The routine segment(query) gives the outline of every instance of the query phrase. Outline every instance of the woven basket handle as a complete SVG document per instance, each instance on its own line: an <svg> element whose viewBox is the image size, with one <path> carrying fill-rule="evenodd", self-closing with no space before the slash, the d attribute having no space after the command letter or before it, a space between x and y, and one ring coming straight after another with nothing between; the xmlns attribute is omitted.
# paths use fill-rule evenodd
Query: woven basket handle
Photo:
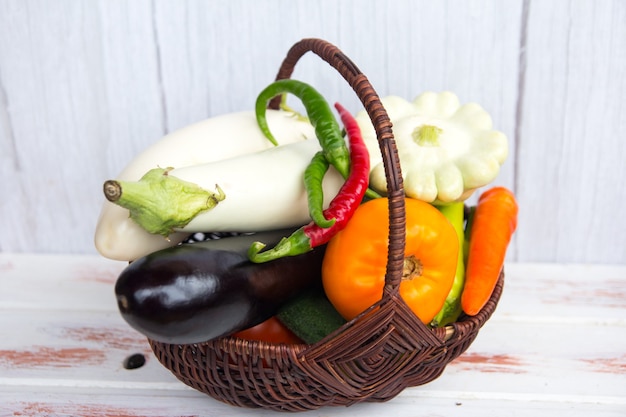
<svg viewBox="0 0 626 417"><path fill-rule="evenodd" d="M387 266L385 280L385 287L383 297L387 297L397 292L401 281L404 259L404 254L406 238L406 220L403 183L399 158L392 130L392 123L375 90L367 78L352 61L335 46L325 40L313 38L307 38L298 42L291 47L282 63L275 80L286 79L290 77L298 60L306 53L310 51L316 54L338 71L354 90L368 114L376 132L384 165L388 192L389 208L389 238ZM278 110L280 103L279 95L270 102L269 107Z"/></svg>

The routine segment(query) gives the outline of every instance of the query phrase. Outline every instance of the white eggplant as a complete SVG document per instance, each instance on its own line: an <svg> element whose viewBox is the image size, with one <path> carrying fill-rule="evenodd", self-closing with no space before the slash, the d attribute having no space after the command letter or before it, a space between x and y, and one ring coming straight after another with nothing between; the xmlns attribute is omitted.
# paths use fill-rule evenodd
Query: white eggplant
<svg viewBox="0 0 626 417"><path fill-rule="evenodd" d="M146 149L134 158L115 179L127 181L137 181L149 170L158 167L175 167L179 168L221 160L274 147L258 127L253 111L227 114L211 118L170 133ZM136 258L137 252L148 253L178 243L187 237L189 233L174 233L166 239L161 236L148 233L129 219L129 211L106 200L101 210L95 233L95 246L99 253L105 257L117 260L128 260ZM268 110L267 115L270 127L282 145L315 138L314 129L310 124L288 111Z"/></svg>
<svg viewBox="0 0 626 417"><path fill-rule="evenodd" d="M117 188L108 197L115 194L114 201L129 208L134 218L126 221L139 223L161 240L172 231L196 232L219 231L254 232L300 226L310 221L303 175L314 154L321 150L318 141L311 139L215 162L175 169L169 168L150 171L140 182L107 181L109 187ZM344 179L332 166L324 178L324 203L326 207L342 186ZM150 252L153 248L138 244L123 245L127 238L118 234L116 246L125 245L125 260L133 260ZM216 187L220 193L212 192Z"/></svg>
<svg viewBox="0 0 626 417"><path fill-rule="evenodd" d="M224 159L275 147L264 135L259 127L253 110L216 116L180 129L165 136L144 150L132 160L116 178L129 181L139 180L147 171L158 166L164 167L171 166L180 168ZM280 145L288 144L308 138L316 138L313 126L295 113L279 110L266 110L271 131L275 134Z"/></svg>

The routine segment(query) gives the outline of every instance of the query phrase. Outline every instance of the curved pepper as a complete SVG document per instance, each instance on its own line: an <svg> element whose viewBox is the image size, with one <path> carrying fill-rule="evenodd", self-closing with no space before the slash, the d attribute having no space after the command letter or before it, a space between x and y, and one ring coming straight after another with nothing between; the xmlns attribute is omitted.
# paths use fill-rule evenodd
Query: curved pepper
<svg viewBox="0 0 626 417"><path fill-rule="evenodd" d="M350 175L328 207L323 213L325 218L336 219L332 226L327 228L320 227L313 221L297 230L288 237L283 239L272 249L262 252L266 244L259 242L253 243L248 252L249 259L254 262L265 262L287 256L293 256L310 251L314 247L327 243L336 233L345 227L364 197L368 185L369 165L369 155L367 149L362 140L359 128L354 118L337 102L336 107L346 127L350 143L351 170Z"/></svg>
<svg viewBox="0 0 626 417"><path fill-rule="evenodd" d="M273 144L279 145L270 130L266 119L267 103L275 96L286 93L291 93L300 99L306 110L310 123L314 126L315 132L327 160L346 180L350 174L350 152L341 133L341 130L325 98L314 88L308 84L294 79L283 79L274 82L268 86L258 95L255 106L255 111L258 125L263 133ZM365 194L371 198L377 198L381 196L369 188Z"/></svg>

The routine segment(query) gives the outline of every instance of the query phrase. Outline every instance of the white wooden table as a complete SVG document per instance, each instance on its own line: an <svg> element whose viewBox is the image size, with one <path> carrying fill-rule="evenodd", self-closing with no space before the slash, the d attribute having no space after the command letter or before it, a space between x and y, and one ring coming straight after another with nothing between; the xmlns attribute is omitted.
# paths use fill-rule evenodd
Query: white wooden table
<svg viewBox="0 0 626 417"><path fill-rule="evenodd" d="M315 416L482 416L626 416L626 266L589 266L538 264L509 264L504 294L496 312L467 352L448 366L440 378L425 386L408 389L391 401L383 404L361 404L346 408L326 408L301 414ZM145 339L126 325L118 313L112 287L124 264L93 256L0 254L0 416L267 416L279 413L238 408L223 404L180 383L152 355ZM145 353L148 362L142 367L129 371L122 366L125 358L134 353Z"/></svg>

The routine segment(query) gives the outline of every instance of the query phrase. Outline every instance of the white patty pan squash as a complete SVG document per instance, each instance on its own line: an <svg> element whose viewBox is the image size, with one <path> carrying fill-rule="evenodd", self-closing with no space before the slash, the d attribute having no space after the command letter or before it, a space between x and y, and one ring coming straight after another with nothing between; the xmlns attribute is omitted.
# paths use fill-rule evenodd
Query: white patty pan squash
<svg viewBox="0 0 626 417"><path fill-rule="evenodd" d="M450 92L425 92L411 102L396 96L383 97L382 102L391 120L402 171L405 193L409 197L432 203L446 203L465 200L478 188L485 186L495 179L508 154L507 137L501 132L493 129L491 116L477 103L460 104L458 97ZM365 111L361 111L356 117L370 153L371 164L370 187L381 193L386 193L386 182L384 168L374 127Z"/></svg>

